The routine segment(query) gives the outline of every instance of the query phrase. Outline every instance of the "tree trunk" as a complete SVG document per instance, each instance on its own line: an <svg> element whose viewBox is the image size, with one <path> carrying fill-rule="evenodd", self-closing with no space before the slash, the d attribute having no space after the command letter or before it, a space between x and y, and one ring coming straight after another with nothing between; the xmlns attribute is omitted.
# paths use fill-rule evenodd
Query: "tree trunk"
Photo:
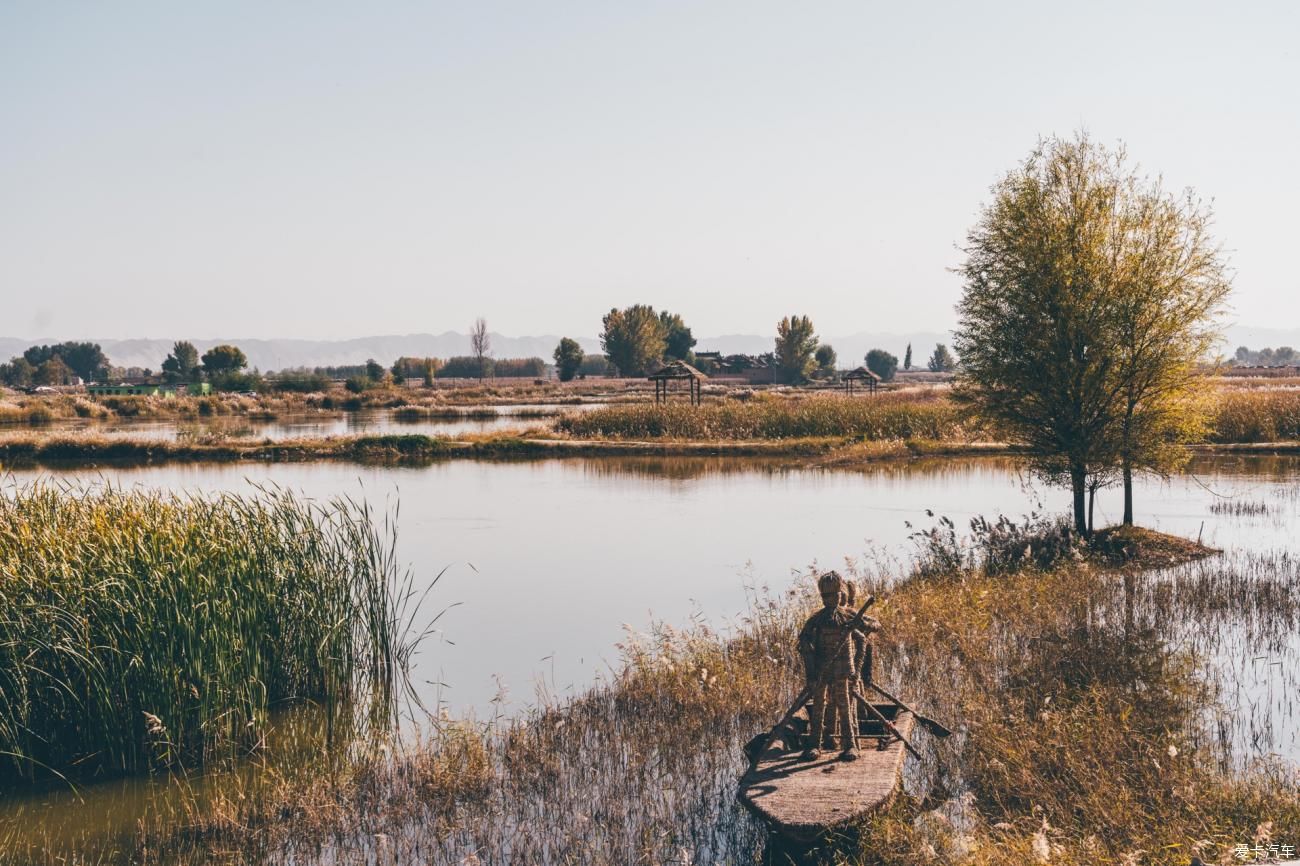
<svg viewBox="0 0 1300 866"><path fill-rule="evenodd" d="M1073 507L1075 528L1079 535L1085 539L1090 537L1086 520L1086 474L1083 469L1073 468L1070 473L1073 496Z"/></svg>
<svg viewBox="0 0 1300 866"><path fill-rule="evenodd" d="M1124 496L1123 525L1128 526L1132 526L1134 521L1133 514L1133 503L1132 470L1131 464L1125 459L1123 467L1123 490Z"/></svg>
<svg viewBox="0 0 1300 866"><path fill-rule="evenodd" d="M1094 517L1095 509L1095 498L1097 490L1097 486L1090 486L1089 490L1088 507L1088 516L1087 520L1089 536L1093 533L1095 529Z"/></svg>

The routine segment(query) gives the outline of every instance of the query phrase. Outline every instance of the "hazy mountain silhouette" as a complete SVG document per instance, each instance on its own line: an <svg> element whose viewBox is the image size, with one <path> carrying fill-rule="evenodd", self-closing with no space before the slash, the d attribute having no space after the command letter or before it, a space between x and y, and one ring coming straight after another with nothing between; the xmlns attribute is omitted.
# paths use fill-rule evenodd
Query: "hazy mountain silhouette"
<svg viewBox="0 0 1300 866"><path fill-rule="evenodd" d="M470 341L467 335L451 331L438 334L383 335L339 340L267 339L235 338L191 339L201 353L214 345L229 343L239 346L247 355L250 365L264 371L288 368L360 364L372 358L386 365L402 355L444 357L470 354ZM835 348L842 369L858 365L868 350L881 347L902 359L908 342L913 346L913 366L923 366L937 342L951 345L951 332L916 332L912 333L862 332L843 336L826 336L821 339ZM175 341L170 339L96 339L114 365L158 369ZM1255 349L1288 345L1300 349L1300 329L1261 328L1235 325L1227 328L1224 350L1229 356L1240 344ZM491 337L493 357L541 357L549 362L560 337L555 335L512 337L494 333ZM718 351L728 354L757 354L774 350L774 335L729 334L698 338L695 351ZM29 338L0 337L0 362L20 354L31 345L61 342L61 337ZM587 352L600 352L599 341L594 337L576 337Z"/></svg>

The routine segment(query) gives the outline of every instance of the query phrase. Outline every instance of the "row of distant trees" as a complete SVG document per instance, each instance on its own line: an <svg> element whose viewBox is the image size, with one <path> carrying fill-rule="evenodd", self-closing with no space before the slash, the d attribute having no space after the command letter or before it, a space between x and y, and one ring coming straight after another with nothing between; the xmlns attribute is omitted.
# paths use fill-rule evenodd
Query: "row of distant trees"
<svg viewBox="0 0 1300 866"><path fill-rule="evenodd" d="M697 363L693 350L697 342L681 315L640 304L612 310L604 317L601 344L604 354L586 354L576 339L562 338L552 357L560 380L568 381L577 376L642 376L673 360ZM439 378L543 377L548 364L541 358L494 359L486 320L478 318L470 330L471 355L443 359L432 357L399 357L389 368L372 359L363 364L282 370L274 378L275 388L291 391L316 391L328 388L331 381L345 380L351 390L360 391L386 384L421 379L428 384ZM126 377L112 366L99 345L88 342L67 342L32 347L6 364L0 364L0 383L15 387L70 384L77 379L87 382ZM201 354L191 341L177 341L160 366L160 377L169 384L205 380L222 390L261 390L268 382L255 370L249 372L246 354L235 345L218 345ZM778 324L773 352L760 360L777 368L782 381L796 384L834 376L838 360L834 347L819 342L809 316L785 316ZM898 370L898 358L883 350L873 348L864 359L867 367L888 382ZM930 370L952 370L956 364L946 346L938 345L929 363ZM909 343L903 368L911 370L911 347ZM731 356L732 366L746 362L743 356Z"/></svg>
<svg viewBox="0 0 1300 866"><path fill-rule="evenodd" d="M666 363L678 360L699 366L704 373L714 372L704 362L697 362L693 349L697 341L679 314L655 310L651 305L637 304L621 309L612 309L604 318L600 341L605 361L615 374L626 376L645 376ZM811 320L806 314L783 317L777 324L773 351L758 360L775 368L782 382L798 384L834 376L839 359L832 345L820 343ZM566 336L556 347L553 356L559 378L568 381L581 374L585 356L580 343ZM866 366L887 382L895 376L899 365L898 357L881 349L873 349L863 358ZM928 365L933 371L950 371L956 368L956 361L948 347L939 344ZM744 356L730 356L727 360L731 366L746 362ZM911 345L906 352L905 368L911 369Z"/></svg>
<svg viewBox="0 0 1300 866"><path fill-rule="evenodd" d="M563 337L552 355L559 378L566 382L578 376L643 375L674 359L696 364L693 348L697 342L679 314L657 312L648 305L635 305L606 315L602 342L607 354L587 354L575 339ZM277 390L310 392L327 389L333 381L344 380L351 391L358 391L419 378L429 385L439 378L539 378L547 374L547 362L539 358L493 359L485 321L478 319L471 334L472 355L447 358L401 356L389 368L372 359L363 364L281 370L272 381ZM126 377L112 366L98 344L72 342L33 347L0 368L0 383L15 387L70 385L76 378L87 382ZM269 383L257 370L249 371L246 354L235 345L218 345L201 354L190 341L177 341L160 366L160 378L169 383L208 381L221 390L263 390ZM783 381L797 383L834 376L838 358L832 345L819 343L808 316L790 316L778 323L774 351L760 360L777 367ZM898 358L882 349L872 349L865 357L866 366L886 381L892 380L899 366ZM946 346L937 345L928 368L939 372L954 369L955 362ZM749 359L742 355L727 358L732 366L744 365ZM911 347L909 343L903 368L911 369ZM153 378L152 370L143 370L144 377Z"/></svg>
<svg viewBox="0 0 1300 866"><path fill-rule="evenodd" d="M56 344L31 346L21 355L0 366L0 382L12 387L26 387L43 385L60 386L71 384L77 380L88 382L104 381L122 373L113 367L98 343L70 341ZM206 379L217 381L224 375L244 369L248 363L242 352L233 346L216 346L201 356L190 342L177 342L162 365L163 378L174 382Z"/></svg>
<svg viewBox="0 0 1300 866"><path fill-rule="evenodd" d="M1256 351L1244 346L1239 346L1235 351L1233 360L1237 365L1270 367L1279 366L1291 366L1300 364L1300 354L1290 346L1282 346L1275 349L1271 348L1264 348Z"/></svg>
<svg viewBox="0 0 1300 866"><path fill-rule="evenodd" d="M92 381L100 378L109 365L109 361L98 344L86 342L65 342L56 344L32 346L5 364L0 364L0 382L13 387L29 387L35 385L46 385L55 386L68 384L76 378L86 381Z"/></svg>

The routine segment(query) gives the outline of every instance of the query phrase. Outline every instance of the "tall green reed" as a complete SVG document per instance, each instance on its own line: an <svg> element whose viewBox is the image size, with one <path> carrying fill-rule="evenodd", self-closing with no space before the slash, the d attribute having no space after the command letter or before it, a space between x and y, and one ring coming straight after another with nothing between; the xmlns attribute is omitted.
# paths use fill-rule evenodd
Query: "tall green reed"
<svg viewBox="0 0 1300 866"><path fill-rule="evenodd" d="M343 498L319 503L276 488L258 488L249 495L192 496L105 487L66 487L37 483L0 492L0 792L54 776L71 779L197 764L258 749L272 708L290 701L317 701L332 709L363 709L367 723L390 720L411 646L404 638L410 597L397 572L390 525L377 526L369 507Z"/></svg>

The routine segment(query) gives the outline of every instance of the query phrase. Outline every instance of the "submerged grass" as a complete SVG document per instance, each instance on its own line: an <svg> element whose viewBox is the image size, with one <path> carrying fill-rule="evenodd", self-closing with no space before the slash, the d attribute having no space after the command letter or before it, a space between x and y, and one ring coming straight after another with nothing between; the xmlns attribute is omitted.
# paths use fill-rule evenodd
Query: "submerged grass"
<svg viewBox="0 0 1300 866"><path fill-rule="evenodd" d="M0 492L0 793L54 777L74 780L202 764L213 757L256 750L264 737L271 707L305 699L334 707L363 706L381 725L392 704L406 654L396 614L401 586L390 543L366 506L344 500L316 503L277 489L262 489L253 495L185 496L99 487L82 489L36 484Z"/></svg>

